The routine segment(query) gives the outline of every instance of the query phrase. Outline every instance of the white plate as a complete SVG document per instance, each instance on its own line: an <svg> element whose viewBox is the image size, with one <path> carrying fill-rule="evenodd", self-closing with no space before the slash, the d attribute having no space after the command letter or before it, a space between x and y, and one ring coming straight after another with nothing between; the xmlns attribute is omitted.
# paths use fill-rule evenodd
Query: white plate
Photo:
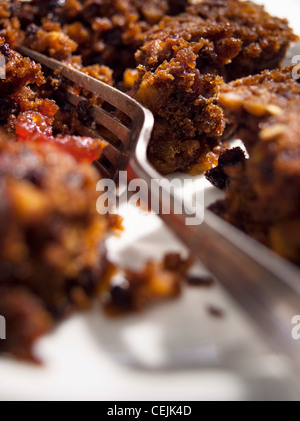
<svg viewBox="0 0 300 421"><path fill-rule="evenodd" d="M268 349L256 335L251 323L220 288L217 286L211 289L187 288L182 297L175 302L158 305L141 315L114 321L106 319L97 308L89 314L76 316L64 323L51 335L40 340L35 349L44 362L44 367L36 367L6 359L0 359L0 400L193 400L228 400L293 398L292 393L287 387L289 380L289 370L282 358L271 356ZM173 251L185 251L157 217L142 215L132 207L125 215L125 235L109 240L109 256L117 262L136 268L141 267L145 260L160 259L163 253ZM298 18L300 14L300 3L295 0L266 0L257 2L266 5L271 13L288 18L296 31L300 33ZM213 318L206 309L212 304L225 310L225 317L221 319ZM203 186L210 201L220 194L203 181ZM198 267L199 273L204 268Z"/></svg>

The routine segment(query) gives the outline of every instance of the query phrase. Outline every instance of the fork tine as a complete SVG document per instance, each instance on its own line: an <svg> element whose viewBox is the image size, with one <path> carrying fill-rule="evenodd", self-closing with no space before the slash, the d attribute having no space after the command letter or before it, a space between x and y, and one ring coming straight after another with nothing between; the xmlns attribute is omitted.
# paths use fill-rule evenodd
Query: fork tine
<svg viewBox="0 0 300 421"><path fill-rule="evenodd" d="M97 168L103 177L110 179L112 178L112 174L98 161L95 161L94 163Z"/></svg>
<svg viewBox="0 0 300 421"><path fill-rule="evenodd" d="M154 119L152 113L143 107L136 101L124 93L70 66L25 47L20 47L19 50L23 55L27 56L58 73L67 79L74 82L79 88L83 88L91 93L98 98L114 107L118 111L120 111L131 119L130 127L127 127L109 112L97 106L89 105L92 110L91 116L94 120L91 128L81 122L75 122L75 129L81 134L104 141L106 145L102 156L96 164L101 173L106 177L117 179L119 171L129 168L132 176L138 177L140 163L137 154L131 153L136 149L142 151L143 161L147 161L145 148L150 138L154 123ZM85 98L68 93L65 94L69 97L65 99L77 107L82 100L86 100ZM103 127L103 131L94 127L98 124ZM150 165L148 165L149 174L153 173Z"/></svg>
<svg viewBox="0 0 300 421"><path fill-rule="evenodd" d="M81 124L78 127L80 132L83 136L87 136L96 139L98 139L105 143L106 145L103 151L103 155L115 166L117 166L119 162L120 158L120 151L109 141L108 141L103 137L95 130L93 130Z"/></svg>
<svg viewBox="0 0 300 421"><path fill-rule="evenodd" d="M130 130L124 125L108 113L108 112L101 108L96 106L90 106L93 114L92 116L97 123L100 124L110 131L115 135L124 143L128 141L130 134ZM73 105L77 107L81 101L88 101L84 98L68 92L66 95L66 99Z"/></svg>
<svg viewBox="0 0 300 421"><path fill-rule="evenodd" d="M108 85L76 69L49 57L23 46L18 49L22 54L31 58L55 71L60 70L61 75L72 81L78 85L86 89L121 111L132 119L135 119L140 110L140 105L123 93ZM119 95L115 95L117 91Z"/></svg>

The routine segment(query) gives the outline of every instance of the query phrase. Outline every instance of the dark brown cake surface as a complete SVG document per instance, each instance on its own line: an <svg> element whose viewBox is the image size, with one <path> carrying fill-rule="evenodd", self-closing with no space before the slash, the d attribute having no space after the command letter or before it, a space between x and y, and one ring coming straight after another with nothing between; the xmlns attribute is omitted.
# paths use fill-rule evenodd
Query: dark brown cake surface
<svg viewBox="0 0 300 421"><path fill-rule="evenodd" d="M0 224L0 291L3 287L7 293L0 295L0 313L7 319L8 325L13 327L9 332L10 344L15 342L14 336L20 334L19 329L24 329L24 354L30 355L30 347L35 337L35 327L34 314L19 325L13 325L10 319L15 309L8 306L6 298L10 289L13 298L16 290L16 301L11 298L13 304L21 299L24 315L31 312L29 307L26 311L26 304L37 302L33 309L56 319L69 314L75 308L85 308L96 291L104 272L105 251L104 240L109 227L107 218L98 215L95 204L97 199L96 185L99 177L95 169L88 164L80 164L69 154L63 152L58 146L49 144L17 143L1 133L0 159L1 213ZM20 340L18 339L18 349L9 349L7 344L5 350L20 355ZM33 339L25 338L27 329L29 333L31 323ZM17 287L21 287L22 291L20 298Z"/></svg>
<svg viewBox="0 0 300 421"><path fill-rule="evenodd" d="M262 7L248 1L230 0L208 0L197 2L178 0L159 1L147 0L89 0L85 1L69 0L60 3L35 0L16 10L26 36L25 43L38 51L72 62L81 68L87 66L102 66L102 74L112 69L115 83L128 91L155 114L155 126L148 154L152 164L162 173L170 173L178 170L199 173L203 172L215 165L222 148L219 144L225 126L225 122L222 110L216 102L223 79L227 80L275 67L283 57L290 42L296 39L288 25L287 21L270 16Z"/></svg>
<svg viewBox="0 0 300 421"><path fill-rule="evenodd" d="M11 15L16 12L11 2L0 3L0 56L4 58L6 65L6 78L0 80L0 189L1 196L0 217L0 315L5 317L7 325L7 340L0 342L0 352L10 353L19 358L33 359L32 347L36 339L50 330L56 320L68 315L72 310L87 308L102 282L106 264L105 253L105 238L114 220L99 215L96 210L98 173L90 164L101 155L103 144L97 140L71 135L54 134L53 125L59 106L48 96L49 82L40 65L11 49L18 38L19 30L18 19ZM94 67L83 71L98 73Z"/></svg>
<svg viewBox="0 0 300 421"><path fill-rule="evenodd" d="M230 0L202 0L198 2L190 2L194 4L187 8L188 13L197 15L206 20L216 21L221 25L229 26L232 33L233 39L241 41L241 47L237 56L231 61L226 64L225 72L227 80L261 72L262 70L275 68L284 56L290 41L295 40L287 20L271 16L266 11L263 6L258 5L250 1ZM224 46L226 51L226 43L221 42L220 49Z"/></svg>
<svg viewBox="0 0 300 421"><path fill-rule="evenodd" d="M235 0L222 1L204 1L187 8L187 12L174 17L166 17L158 24L143 34L143 44L136 54L139 72L139 81L133 92L134 97L153 112L155 117L155 127L149 149L148 157L153 164L162 174L177 171L203 172L215 163L220 151L219 142L225 127L225 120L222 109L217 102L220 87L224 79L228 80L258 72L263 69L275 67L283 57L290 41L295 39L286 21L274 18L267 14L262 7L249 2L242 2Z"/></svg>
<svg viewBox="0 0 300 421"><path fill-rule="evenodd" d="M211 167L218 154L220 147L217 137L222 135L225 125L223 111L216 103L219 93L220 86L223 82L222 78L209 73L202 74L196 66L200 45L196 43L192 45L184 40L178 41L167 40L164 47L171 52L173 56L169 61L164 61L159 65L155 67L155 71L146 71L146 67L139 67L142 74L141 81L132 94L141 103L152 111L155 117L155 125L148 153L150 160L161 173L169 173L179 170L183 171L191 170L192 166L198 164L200 173ZM147 51L150 57L150 50Z"/></svg>
<svg viewBox="0 0 300 421"><path fill-rule="evenodd" d="M33 295L28 289L18 286L0 286L0 314L5 315L7 336L5 340L0 340L0 354L4 353L11 354L13 353L16 358L26 360L38 362L32 351L35 341L45 334L49 333L53 325L52 319L37 296Z"/></svg>
<svg viewBox="0 0 300 421"><path fill-rule="evenodd" d="M124 70L128 67L135 67L134 54L140 42L141 33L162 18L167 8L166 1L114 0L88 0L84 1L76 0L67 0L63 2L45 2L41 0L33 0L30 4L24 5L18 12L22 27L27 32L26 43L38 51L46 53L59 59L68 59L73 52L80 57L84 66L95 65L106 65L113 69L116 81L122 80Z"/></svg>

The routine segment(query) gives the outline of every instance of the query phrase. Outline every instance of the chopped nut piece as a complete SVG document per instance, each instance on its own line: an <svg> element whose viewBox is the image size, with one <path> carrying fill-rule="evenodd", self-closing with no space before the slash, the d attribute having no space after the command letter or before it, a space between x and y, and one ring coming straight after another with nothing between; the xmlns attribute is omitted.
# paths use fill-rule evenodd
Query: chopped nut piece
<svg viewBox="0 0 300 421"><path fill-rule="evenodd" d="M269 141L273 140L278 137L283 135L287 130L288 129L286 125L280 124L276 124L274 125L268 126L263 129L260 133L259 136L261 140L265 141Z"/></svg>

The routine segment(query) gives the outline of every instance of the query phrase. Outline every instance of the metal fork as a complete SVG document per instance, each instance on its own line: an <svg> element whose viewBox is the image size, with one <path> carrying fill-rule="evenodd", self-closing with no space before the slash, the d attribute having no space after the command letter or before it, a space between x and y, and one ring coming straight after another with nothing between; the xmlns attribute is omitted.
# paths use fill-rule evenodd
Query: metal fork
<svg viewBox="0 0 300 421"><path fill-rule="evenodd" d="M292 339L292 318L300 313L300 271L294 266L276 255L266 248L206 210L204 222L198 226L186 226L186 218L191 216L184 213L180 215L175 214L174 209L180 199L172 196L172 206L170 215L160 214L165 223L171 228L178 237L221 283L237 301L240 306L250 315L266 341L270 344L274 351L289 357L300 375L300 342ZM127 170L129 179L139 178L147 181L150 195L151 182L159 182L160 176L147 160L147 149L154 121L152 114L129 96L73 68L22 46L21 52L25 55L55 71L59 70L61 75L100 98L122 112L131 119L131 125L127 126L122 123L112 114L96 106L92 107L94 121L103 126L120 140L118 145L114 144L107 138L108 143L104 157L97 163L103 175L116 179L120 170ZM67 94L68 101L76 107L84 98L71 94ZM84 133L91 136L103 138L101 133L88 127L83 127ZM161 201L160 195L155 200Z"/></svg>

